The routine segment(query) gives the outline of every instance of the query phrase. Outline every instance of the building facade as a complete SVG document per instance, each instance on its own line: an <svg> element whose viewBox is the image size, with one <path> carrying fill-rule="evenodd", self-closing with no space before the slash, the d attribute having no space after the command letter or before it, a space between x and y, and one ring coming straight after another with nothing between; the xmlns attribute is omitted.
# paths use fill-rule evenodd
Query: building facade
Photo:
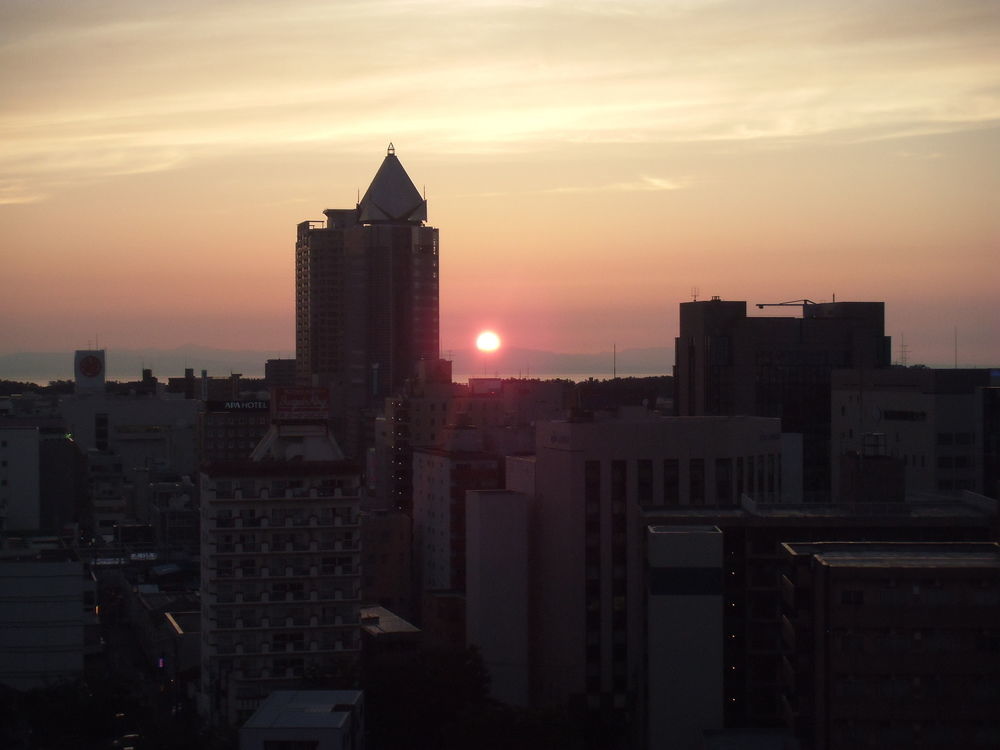
<svg viewBox="0 0 1000 750"><path fill-rule="evenodd" d="M349 455L357 456L360 448L370 443L371 410L415 374L416 362L439 356L439 278L438 229L426 225L427 205L405 171L391 147L363 198L354 209L327 209L325 222L304 221L298 225L295 255L296 311L296 367L299 384L329 388L334 406L334 428Z"/></svg>
<svg viewBox="0 0 1000 750"><path fill-rule="evenodd" d="M1000 745L1000 721L996 709L1000 695L1000 547L995 543L954 543L948 544L812 542L783 544L785 571L782 579L783 701L786 719L806 750L834 750L873 747L942 748L994 748Z"/></svg>
<svg viewBox="0 0 1000 750"><path fill-rule="evenodd" d="M715 299L680 304L680 330L675 342L675 414L682 416L721 415L751 415L781 418L783 433L802 433L804 490L808 499L826 501L830 498L830 399L831 371L840 368L871 370L890 366L890 338L884 335L884 302L801 303L802 317L747 317L747 302Z"/></svg>
<svg viewBox="0 0 1000 750"><path fill-rule="evenodd" d="M246 718L272 690L298 687L306 676L335 675L348 672L358 660L360 645L360 575L359 482L354 468L324 462L297 465L219 465L202 474L202 711L232 723Z"/></svg>
<svg viewBox="0 0 1000 750"><path fill-rule="evenodd" d="M845 455L863 453L866 441L880 443L883 454L896 460L902 465L907 491L940 493L965 490L997 497L995 467L1000 431L995 402L997 376L988 369L940 369L895 367L872 371L842 370L833 372L831 406L831 460L835 462ZM837 471L833 473L835 498L840 494Z"/></svg>

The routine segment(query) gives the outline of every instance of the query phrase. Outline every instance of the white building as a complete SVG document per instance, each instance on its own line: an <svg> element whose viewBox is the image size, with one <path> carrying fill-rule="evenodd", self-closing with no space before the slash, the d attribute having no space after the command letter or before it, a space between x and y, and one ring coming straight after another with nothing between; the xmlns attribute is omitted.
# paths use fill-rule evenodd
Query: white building
<svg viewBox="0 0 1000 750"><path fill-rule="evenodd" d="M644 712L646 719L646 746L651 750L670 747L679 750L700 750L703 746L703 732L723 729L723 534L716 526L651 526L647 528L646 664L645 669Z"/></svg>
<svg viewBox="0 0 1000 750"><path fill-rule="evenodd" d="M507 489L530 495L530 572L529 629L530 691L532 705L582 705L606 728L622 732L642 725L636 713L645 682L645 564L646 528L641 515L650 509L698 506L736 513L739 497L780 498L782 458L779 419L756 417L660 417L641 410L625 410L618 418L588 417L538 424L536 456L529 458L508 458Z"/></svg>
<svg viewBox="0 0 1000 750"><path fill-rule="evenodd" d="M275 691L261 705L240 730L240 750L267 750L307 748L314 750L364 750L364 699L362 691L348 690Z"/></svg>

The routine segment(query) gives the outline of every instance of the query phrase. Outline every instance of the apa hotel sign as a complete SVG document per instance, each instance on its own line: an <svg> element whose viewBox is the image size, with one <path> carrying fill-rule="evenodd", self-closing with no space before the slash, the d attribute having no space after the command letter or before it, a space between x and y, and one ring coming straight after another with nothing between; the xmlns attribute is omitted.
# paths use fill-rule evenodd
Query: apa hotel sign
<svg viewBox="0 0 1000 750"><path fill-rule="evenodd" d="M290 387L274 389L271 403L272 409L272 420L277 421L304 421L327 420L330 415L330 399L328 390L324 388Z"/></svg>

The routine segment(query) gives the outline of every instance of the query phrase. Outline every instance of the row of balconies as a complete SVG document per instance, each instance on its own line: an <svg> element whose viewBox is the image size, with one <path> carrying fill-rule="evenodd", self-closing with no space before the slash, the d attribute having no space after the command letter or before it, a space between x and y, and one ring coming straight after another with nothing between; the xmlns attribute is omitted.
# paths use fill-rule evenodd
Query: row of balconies
<svg viewBox="0 0 1000 750"><path fill-rule="evenodd" d="M262 630L261 631L292 628L300 628L304 629L338 627L357 627L360 621L356 618L344 617L340 615L335 616L332 621L325 621L321 624L317 615L307 617L288 617L282 618L262 617L258 619L249 619L237 618L233 620L218 620L215 631L237 630L244 631Z"/></svg>
<svg viewBox="0 0 1000 750"><path fill-rule="evenodd" d="M360 566L327 566L319 567L314 566L306 568L287 567L282 570L266 568L209 568L211 580L228 579L261 579L295 577L351 577L360 575Z"/></svg>
<svg viewBox="0 0 1000 750"><path fill-rule="evenodd" d="M290 542L282 544L254 543L215 543L215 553L220 555L233 554L268 553L338 551L357 551L361 548L359 542L354 540L346 541L320 542L316 540L312 540L307 543L295 542Z"/></svg>
<svg viewBox="0 0 1000 750"><path fill-rule="evenodd" d="M249 605L261 603L301 602L351 601L360 599L360 590L352 589L348 591L338 589L328 592L314 590L307 592L269 592L265 591L248 593L240 592L233 594L215 596L215 603L221 605Z"/></svg>
<svg viewBox="0 0 1000 750"><path fill-rule="evenodd" d="M216 489L215 500L266 499L318 499L341 498L357 498L360 490L352 488L351 491L345 493L344 489L339 487L312 487L310 488L290 488L284 489L264 488L254 491L245 491L239 488L228 490Z"/></svg>
<svg viewBox="0 0 1000 750"><path fill-rule="evenodd" d="M360 646L360 639L347 639L330 643L321 643L317 641L309 641L308 646L303 642L280 644L272 648L270 643L249 644L239 643L216 647L215 652L219 655L247 655L251 656L262 655L305 653L315 654L358 650Z"/></svg>
<svg viewBox="0 0 1000 750"><path fill-rule="evenodd" d="M228 518L216 516L208 519L208 530L217 529L265 529L306 528L352 528L360 525L360 514L354 514L346 517L339 515L322 519L314 515L307 518L300 518L286 517L283 521L272 523L270 516L260 516L252 518L244 518L239 516Z"/></svg>

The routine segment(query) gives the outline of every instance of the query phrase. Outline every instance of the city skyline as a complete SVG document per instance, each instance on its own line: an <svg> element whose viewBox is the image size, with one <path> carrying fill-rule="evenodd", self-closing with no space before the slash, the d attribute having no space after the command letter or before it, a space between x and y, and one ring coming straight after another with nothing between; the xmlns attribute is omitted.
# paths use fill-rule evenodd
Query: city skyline
<svg viewBox="0 0 1000 750"><path fill-rule="evenodd" d="M884 300L893 359L939 366L959 366L988 366L1000 361L995 266L1000 238L1000 153L1000 7L990 3L873 3L850 9L822 4L705 2L584 4L482 2L460 7L438 2L289 3L62 6L45 2L0 8L4 146L0 159L0 238L8 287L0 304L0 352L83 349L98 336L108 348L203 346L294 350L293 226L358 199L391 140L427 199L429 224L441 228L441 348L468 349L482 329L496 330L506 346L572 352L670 345L677 330L677 305L697 294L749 301L752 314L778 314L753 305L792 299Z"/></svg>

